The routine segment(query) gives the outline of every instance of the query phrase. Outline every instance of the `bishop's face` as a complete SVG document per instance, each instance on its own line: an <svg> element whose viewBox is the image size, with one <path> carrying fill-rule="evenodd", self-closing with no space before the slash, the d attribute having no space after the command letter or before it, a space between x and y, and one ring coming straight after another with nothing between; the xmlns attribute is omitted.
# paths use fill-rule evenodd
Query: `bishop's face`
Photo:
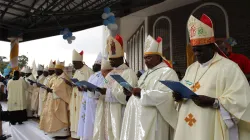
<svg viewBox="0 0 250 140"><path fill-rule="evenodd" d="M52 75L56 72L54 70L50 70L48 71L49 75Z"/></svg>
<svg viewBox="0 0 250 140"><path fill-rule="evenodd" d="M195 56L196 56L198 62L201 64L205 63L212 59L214 55L215 51L213 48L214 47L213 44L206 44L208 45L194 46L193 45L193 49L192 47Z"/></svg>
<svg viewBox="0 0 250 140"><path fill-rule="evenodd" d="M82 68L83 66L83 62L81 61L74 61L72 62L75 69L77 70Z"/></svg>
<svg viewBox="0 0 250 140"><path fill-rule="evenodd" d="M156 66L162 62L161 56L157 55L145 55L144 58L146 66L150 69L151 69Z"/></svg>
<svg viewBox="0 0 250 140"><path fill-rule="evenodd" d="M43 71L37 71L38 76L41 76L43 73Z"/></svg>
<svg viewBox="0 0 250 140"><path fill-rule="evenodd" d="M60 76L63 72L63 70L61 69L55 69L55 72L57 76Z"/></svg>

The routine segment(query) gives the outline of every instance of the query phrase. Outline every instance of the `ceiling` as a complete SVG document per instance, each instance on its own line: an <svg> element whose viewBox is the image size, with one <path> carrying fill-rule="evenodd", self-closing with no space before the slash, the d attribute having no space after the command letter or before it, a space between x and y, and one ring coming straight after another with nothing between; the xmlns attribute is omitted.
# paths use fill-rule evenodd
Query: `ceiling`
<svg viewBox="0 0 250 140"><path fill-rule="evenodd" d="M134 12L150 6L165 1L163 0L0 0L0 40L4 41L8 41L7 38L11 36L19 36L23 38L23 41L27 41L42 38L51 36L58 35L61 30L66 27L70 29L72 32L82 30L93 27L97 26L102 25L102 21L101 16L105 7L110 7L112 12L114 12L116 17L122 17Z"/></svg>

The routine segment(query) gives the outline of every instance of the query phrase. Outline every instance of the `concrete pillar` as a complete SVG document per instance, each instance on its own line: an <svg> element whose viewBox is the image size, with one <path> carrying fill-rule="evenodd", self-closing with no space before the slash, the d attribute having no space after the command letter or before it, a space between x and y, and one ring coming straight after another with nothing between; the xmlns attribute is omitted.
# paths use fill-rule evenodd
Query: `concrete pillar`
<svg viewBox="0 0 250 140"><path fill-rule="evenodd" d="M10 40L11 44L9 45L11 45L10 54L10 62L12 70L12 71L17 70L19 70L18 66L18 62L19 46L19 41L22 41L22 38L15 37L11 37L7 39Z"/></svg>

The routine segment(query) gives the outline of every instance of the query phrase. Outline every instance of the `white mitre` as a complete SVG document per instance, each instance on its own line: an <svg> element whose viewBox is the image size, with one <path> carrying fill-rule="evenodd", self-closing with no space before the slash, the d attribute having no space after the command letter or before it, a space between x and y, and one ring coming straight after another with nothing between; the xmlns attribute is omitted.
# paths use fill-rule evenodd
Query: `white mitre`
<svg viewBox="0 0 250 140"><path fill-rule="evenodd" d="M37 71L43 71L44 70L44 66L40 64L38 64Z"/></svg>
<svg viewBox="0 0 250 140"><path fill-rule="evenodd" d="M97 57L94 64L100 64L101 66L102 60L102 56L101 52L100 52Z"/></svg>
<svg viewBox="0 0 250 140"><path fill-rule="evenodd" d="M31 68L27 66L25 70L25 72L26 74L31 73L32 73L32 69Z"/></svg>
<svg viewBox="0 0 250 140"><path fill-rule="evenodd" d="M85 52L82 51L79 53L74 49L72 53L72 61L83 61L83 53Z"/></svg>
<svg viewBox="0 0 250 140"><path fill-rule="evenodd" d="M61 62L58 60L57 61L55 67L55 69L62 69L63 70L64 69L65 61Z"/></svg>

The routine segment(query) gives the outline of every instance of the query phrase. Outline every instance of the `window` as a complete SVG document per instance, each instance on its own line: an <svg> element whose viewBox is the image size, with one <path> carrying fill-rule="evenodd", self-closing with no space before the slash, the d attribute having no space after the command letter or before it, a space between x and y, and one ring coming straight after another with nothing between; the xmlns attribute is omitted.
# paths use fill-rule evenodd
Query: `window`
<svg viewBox="0 0 250 140"><path fill-rule="evenodd" d="M145 69L144 68L144 58L143 57L144 51L143 46L144 48L144 27L141 27L140 31L140 35L139 38L140 36L139 42L140 40L139 46L140 44L139 49L139 70Z"/></svg>
<svg viewBox="0 0 250 140"><path fill-rule="evenodd" d="M145 27L145 23L143 22L130 38L128 40L128 44L130 45L126 46L130 48L126 51L130 54L128 55L130 59L129 64L130 62L130 68L132 68L136 73L139 70L144 69L143 54L144 41L145 35L144 31Z"/></svg>
<svg viewBox="0 0 250 140"><path fill-rule="evenodd" d="M163 39L162 46L163 46L162 51L163 56L167 59L172 61L172 26L171 21L168 17L164 16L159 17L154 23L153 26L153 35L155 39L159 36L160 37Z"/></svg>

